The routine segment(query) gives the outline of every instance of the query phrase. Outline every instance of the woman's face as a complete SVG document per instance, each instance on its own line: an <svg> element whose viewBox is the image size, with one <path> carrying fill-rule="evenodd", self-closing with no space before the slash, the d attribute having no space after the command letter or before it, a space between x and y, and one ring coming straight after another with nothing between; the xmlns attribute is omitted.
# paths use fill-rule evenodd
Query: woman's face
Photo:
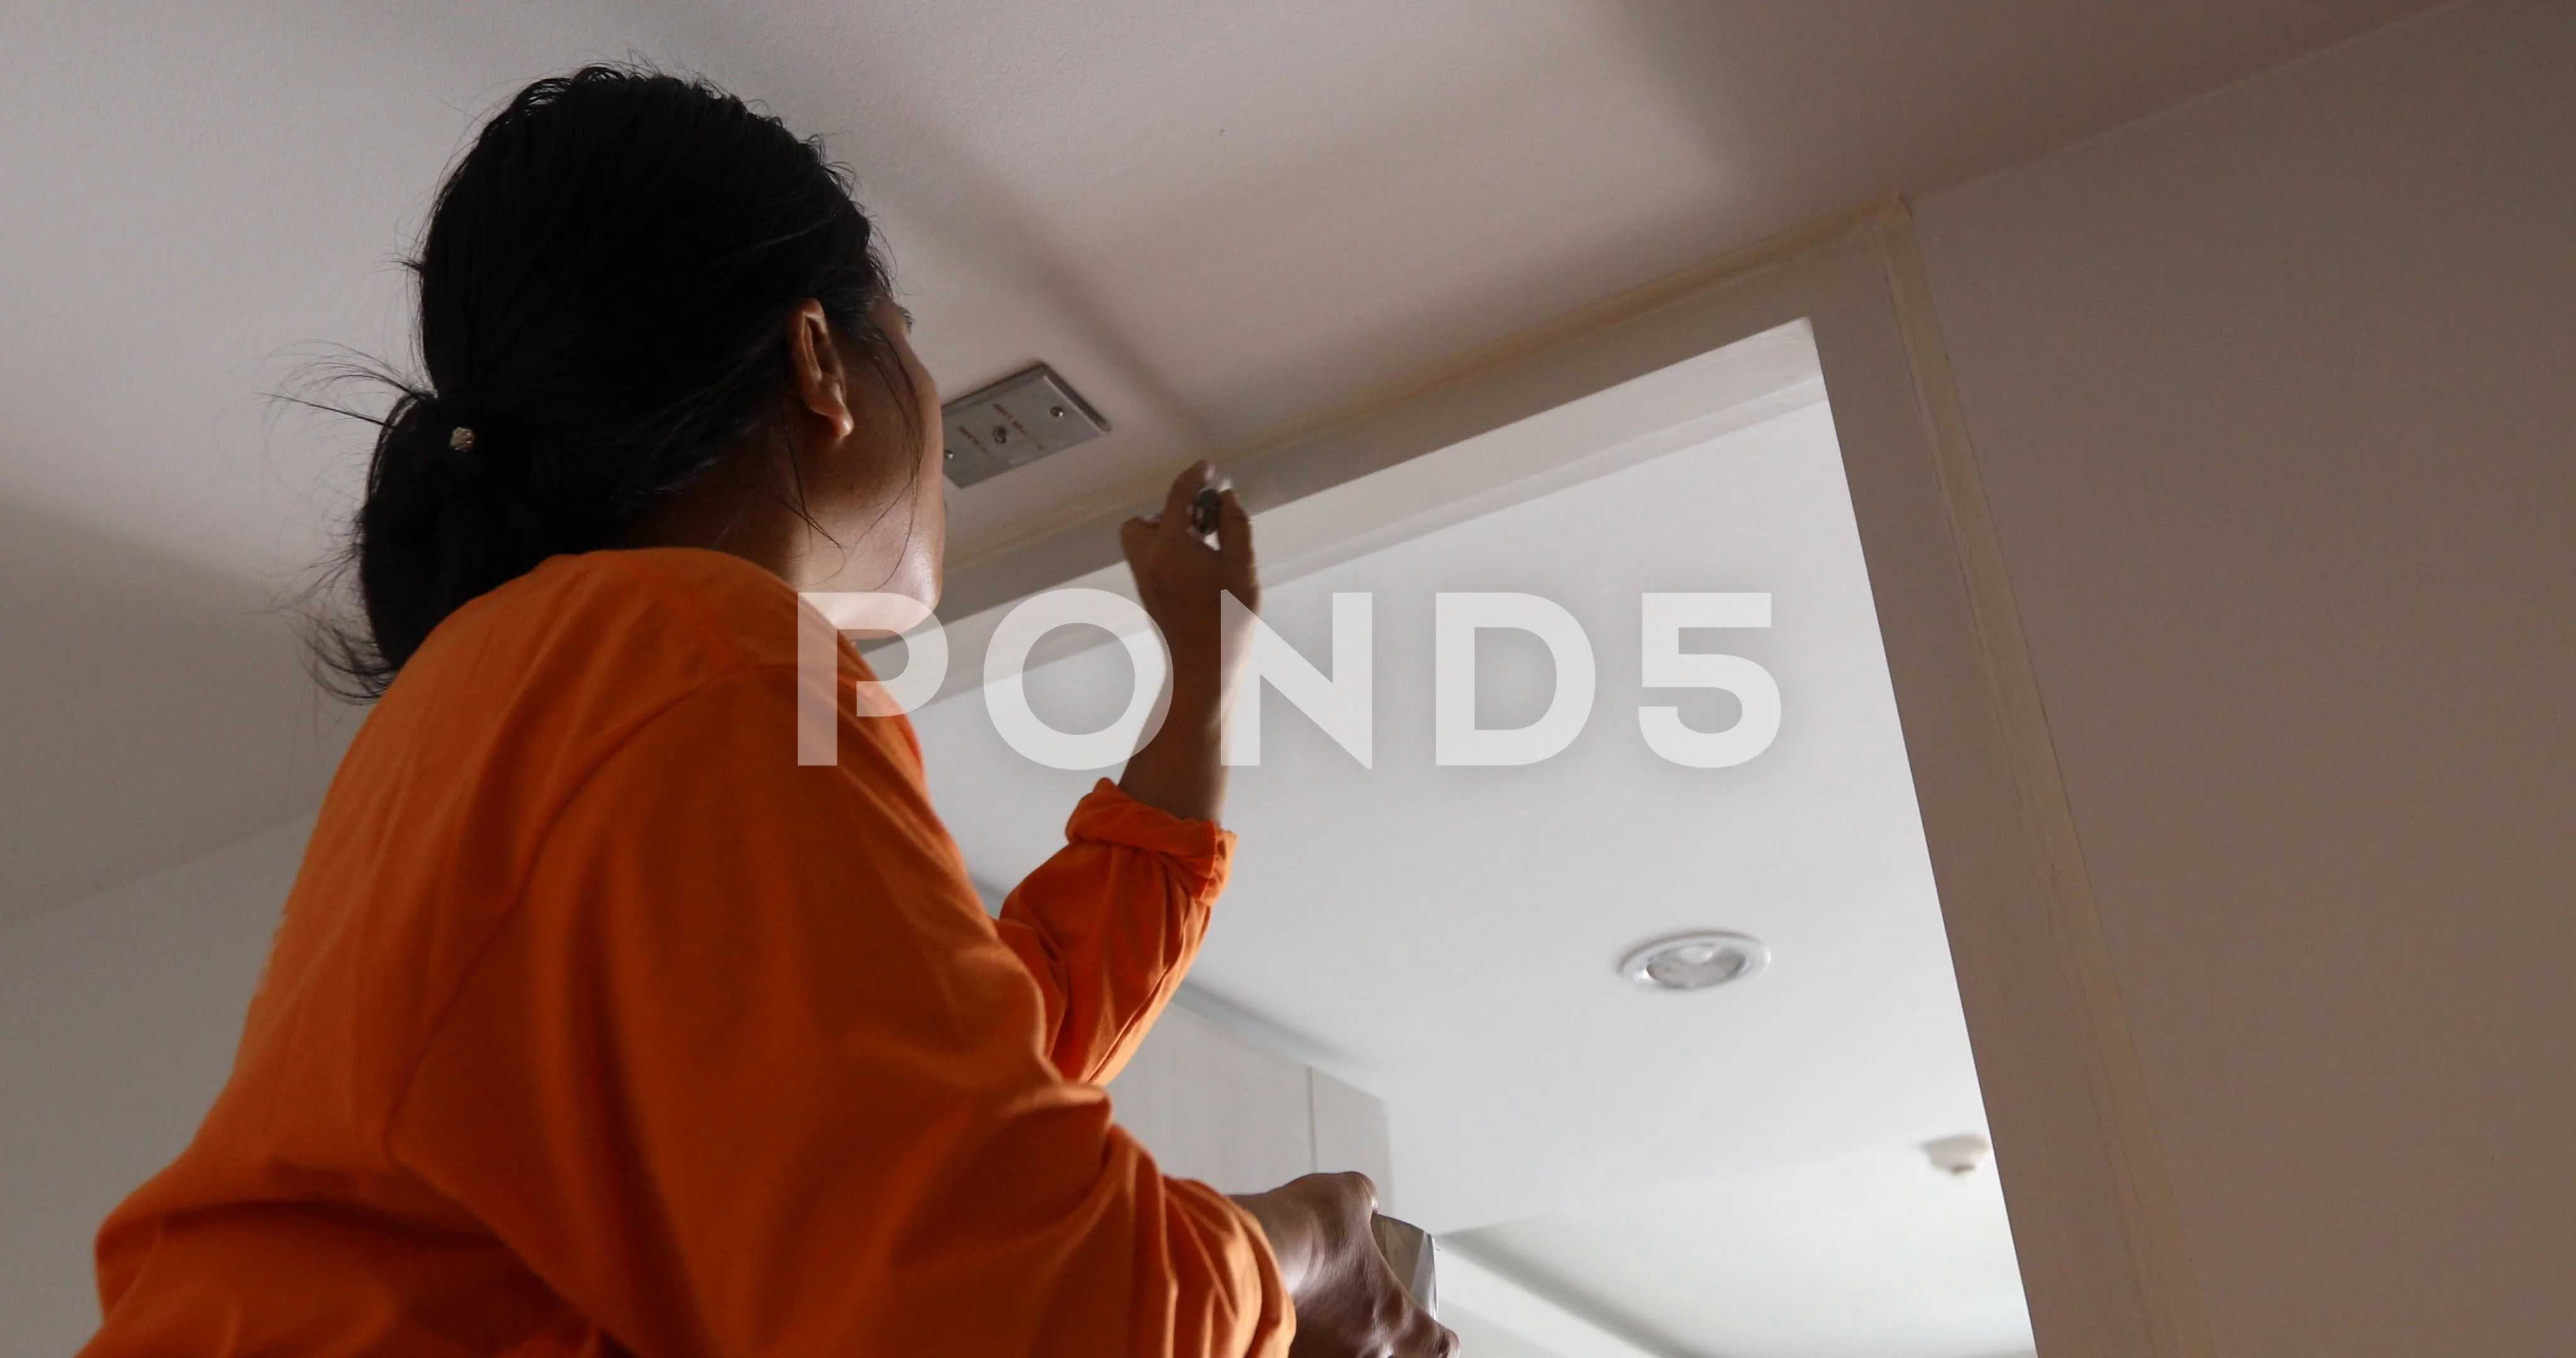
<svg viewBox="0 0 2576 1358"><path fill-rule="evenodd" d="M877 367L852 346L835 338L855 422L849 435L808 453L807 511L830 539L811 550L801 589L893 593L916 599L925 609L936 607L941 592L945 542L944 451L938 390L909 343L909 315L891 301L881 301L871 316L900 365L916 407L909 423L898 405L906 395L877 380Z"/></svg>
<svg viewBox="0 0 2576 1358"><path fill-rule="evenodd" d="M898 424L888 436L911 455L912 466L906 515L912 530L903 567L905 584L898 592L909 594L928 608L935 608L943 586L945 537L944 440L940 396L935 382L910 345L911 318L909 312L889 301L879 301L874 318L898 358L917 407L917 416L909 430Z"/></svg>

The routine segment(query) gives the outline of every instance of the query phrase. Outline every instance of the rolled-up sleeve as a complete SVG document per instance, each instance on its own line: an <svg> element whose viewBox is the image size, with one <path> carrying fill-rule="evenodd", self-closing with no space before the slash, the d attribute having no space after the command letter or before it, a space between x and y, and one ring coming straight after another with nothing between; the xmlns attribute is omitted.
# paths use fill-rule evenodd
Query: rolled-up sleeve
<svg viewBox="0 0 2576 1358"><path fill-rule="evenodd" d="M1104 1085L1120 1071L1179 984L1205 935L1213 902L1224 886L1235 842L1232 834L1206 821L1181 818L1139 802L1105 778L1077 805L1066 828L1067 845L1027 878L1005 901L996 928L1037 980L1044 998L1046 1043L1050 1059L1066 1079Z"/></svg>
<svg viewBox="0 0 2576 1358"><path fill-rule="evenodd" d="M1212 1188L1163 1176L1088 1080L1114 1066L1173 985L1201 933L1231 845L1222 833L1098 791L1075 813L1071 845L1020 889L996 935L928 805L904 741L863 721L845 727L838 766L798 767L775 738L792 724L792 673L755 669L710 684L641 728L595 771L551 827L522 900L451 999L413 1069L386 1134L390 1157L501 1237L549 1287L634 1352L706 1354L1042 1354L1089 1358L1284 1354L1294 1322L1259 1226Z"/></svg>

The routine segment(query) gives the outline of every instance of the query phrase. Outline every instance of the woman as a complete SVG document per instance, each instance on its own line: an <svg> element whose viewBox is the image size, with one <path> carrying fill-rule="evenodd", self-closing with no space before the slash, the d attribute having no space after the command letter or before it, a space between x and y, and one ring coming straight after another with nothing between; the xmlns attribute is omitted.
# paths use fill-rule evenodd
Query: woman
<svg viewBox="0 0 2576 1358"><path fill-rule="evenodd" d="M1227 675L1217 591L1255 597L1247 517L1228 493L1213 547L1185 526L1210 469L1185 472L1161 515L1127 524L1123 546L1174 657L1172 714L1155 739L1073 811L1068 845L988 920L927 800L909 724L854 709L860 659L842 647L837 765L795 762L797 590L873 590L936 602L943 535L937 393L911 351L865 219L816 148L703 83L600 67L529 87L487 125L441 191L417 266L425 385L399 399L379 436L352 552L367 628L334 655L380 703L348 753L313 835L225 1091L187 1152L117 1209L97 1245L106 1320L90 1354L1274 1354L1446 1354L1455 1342L1406 1299L1371 1244L1366 1180L1322 1175L1237 1201L1158 1173L1101 1093L1186 971L1227 868L1215 731Z"/></svg>

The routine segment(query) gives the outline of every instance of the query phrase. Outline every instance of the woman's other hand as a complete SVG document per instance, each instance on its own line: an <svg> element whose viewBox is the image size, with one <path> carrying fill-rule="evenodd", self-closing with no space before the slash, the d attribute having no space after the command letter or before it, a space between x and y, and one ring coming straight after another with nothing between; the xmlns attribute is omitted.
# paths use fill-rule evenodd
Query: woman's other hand
<svg viewBox="0 0 2576 1358"><path fill-rule="evenodd" d="M1121 543L1145 610L1163 634L1172 660L1172 701L1160 732L1130 759L1119 783L1130 796L1184 818L1220 820L1226 781L1220 758L1226 697L1248 635L1228 638L1220 594L1231 594L1248 608L1258 609L1259 589L1249 518L1232 489L1221 485L1213 464L1203 460L1183 471L1173 482L1160 512L1128 520L1121 528ZM1215 545L1192 525L1194 505L1203 491L1216 495Z"/></svg>
<svg viewBox="0 0 2576 1358"><path fill-rule="evenodd" d="M1355 1173L1309 1174L1272 1191L1233 1198L1262 1225L1291 1296L1297 1320L1291 1358L1448 1358L1457 1352L1458 1339L1407 1293L1380 1251L1371 1226L1377 1192L1367 1176Z"/></svg>

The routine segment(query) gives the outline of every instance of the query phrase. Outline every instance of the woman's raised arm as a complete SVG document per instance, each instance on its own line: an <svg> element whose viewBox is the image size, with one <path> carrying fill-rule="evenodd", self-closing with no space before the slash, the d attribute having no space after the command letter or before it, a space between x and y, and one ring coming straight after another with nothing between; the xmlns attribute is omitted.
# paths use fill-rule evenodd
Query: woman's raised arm
<svg viewBox="0 0 2576 1358"><path fill-rule="evenodd" d="M997 925L1046 994L1048 1053L1066 1079L1102 1084L1116 1075L1175 990L1204 937L1212 904L1223 885L1234 839L1217 826L1227 785L1220 752L1226 699L1241 657L1231 651L1222 621L1221 591L1257 609L1258 587L1248 516L1204 460L1176 477L1160 514L1130 520L1121 539L1145 607L1162 631L1172 654L1173 690L1168 718L1154 738L1134 755L1116 786L1104 783L1078 805L1067 828L1068 845L1010 894ZM1216 498L1215 546L1192 523L1194 503L1211 492Z"/></svg>
<svg viewBox="0 0 2576 1358"><path fill-rule="evenodd" d="M1135 799L1189 820L1221 821L1227 774L1221 760L1222 732L1230 686L1243 658L1222 624L1221 592L1234 595L1246 608L1259 609L1259 587L1249 519L1231 487L1221 487L1213 465L1201 460L1175 478L1160 514L1132 519L1122 526L1121 541L1145 608L1164 635L1172 660L1172 694L1168 714L1158 734L1132 757L1119 783ZM1193 523L1193 503L1207 490L1217 496L1216 543L1211 547Z"/></svg>

